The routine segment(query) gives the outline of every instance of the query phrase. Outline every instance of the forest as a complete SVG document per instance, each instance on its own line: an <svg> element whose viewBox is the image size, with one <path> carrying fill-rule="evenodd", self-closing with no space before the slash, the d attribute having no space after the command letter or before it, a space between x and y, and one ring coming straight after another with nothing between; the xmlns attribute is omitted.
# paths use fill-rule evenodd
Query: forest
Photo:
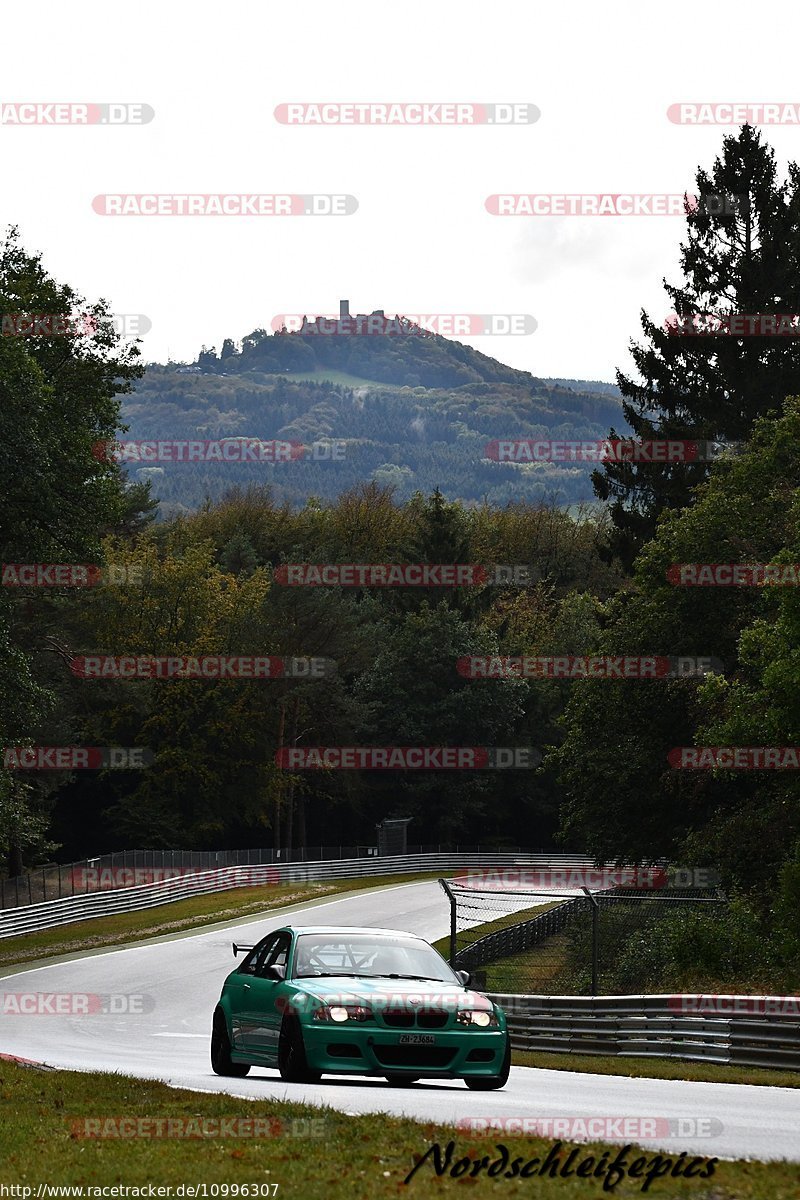
<svg viewBox="0 0 800 1200"><path fill-rule="evenodd" d="M364 842L385 816L411 817L409 841L576 849L606 862L669 861L717 868L733 901L722 933L688 917L679 944L704 943L720 974L790 980L800 955L800 811L796 771L675 768L676 747L793 746L800 740L800 597L793 586L681 587L676 564L800 563L800 348L793 338L677 338L644 312L632 372L618 371L618 396L488 369L482 356L461 354L462 381L440 377L446 354L414 383L405 348L400 378L361 394L339 383L281 379L265 371L267 334L187 375L141 363L137 347L118 338L106 306L95 304L92 330L76 339L0 337L0 473L4 493L0 532L3 564L91 564L92 586L28 586L11 573L0 590L0 739L5 750L28 746L137 747L149 752L143 769L25 772L7 756L0 777L0 854L5 873L130 846L212 848ZM781 181L771 149L746 125L697 178L699 191L750 195L744 213L686 212L680 285L666 285L675 312L790 312L800 276L800 171L793 165ZM123 436L276 436L356 441L343 475L309 475L236 476L206 464L195 476L131 474L93 452L98 442L119 439ZM710 463L607 463L593 470L591 502L579 507L560 478L521 485L497 463L481 466L479 444L496 436L563 435L568 412L570 435L698 438L738 447ZM336 664L320 678L87 680L74 666L86 655L319 657ZM520 769L431 770L285 769L286 747L536 747L539 765ZM471 678L457 667L466 656L648 655L711 657L716 669L688 678ZM286 586L286 565L295 564L481 564L489 569L473 586ZM0 300L4 311L70 312L87 307L77 289L55 280L13 229L0 248ZM490 568L499 564L528 567L527 582L497 582ZM353 373L378 369L351 356L334 364ZM423 423L413 456L409 429ZM219 369L235 357L239 373Z"/></svg>

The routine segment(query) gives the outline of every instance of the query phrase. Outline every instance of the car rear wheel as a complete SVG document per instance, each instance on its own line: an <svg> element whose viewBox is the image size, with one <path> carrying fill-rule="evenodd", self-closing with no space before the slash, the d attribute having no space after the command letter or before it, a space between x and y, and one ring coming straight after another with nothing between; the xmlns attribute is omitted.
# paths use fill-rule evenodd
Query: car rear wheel
<svg viewBox="0 0 800 1200"><path fill-rule="evenodd" d="M495 1076L481 1076L465 1077L465 1084L472 1090L496 1090L505 1086L509 1078L511 1061L511 1053L510 1038L507 1038L505 1052L499 1075Z"/></svg>
<svg viewBox="0 0 800 1200"><path fill-rule="evenodd" d="M288 1082L305 1083L315 1083L320 1080L322 1072L309 1068L306 1056L301 1027L296 1018L285 1017L282 1024L279 1040L278 1055L278 1067L282 1079Z"/></svg>
<svg viewBox="0 0 800 1200"><path fill-rule="evenodd" d="M387 1081L391 1086L400 1087L412 1085L418 1082L419 1077L413 1077L401 1074L387 1074L385 1077Z"/></svg>
<svg viewBox="0 0 800 1200"><path fill-rule="evenodd" d="M224 1014L218 1009L214 1015L211 1043L211 1062L212 1068L216 1075L243 1078L249 1073L250 1066L246 1064L234 1063L231 1058L231 1047Z"/></svg>

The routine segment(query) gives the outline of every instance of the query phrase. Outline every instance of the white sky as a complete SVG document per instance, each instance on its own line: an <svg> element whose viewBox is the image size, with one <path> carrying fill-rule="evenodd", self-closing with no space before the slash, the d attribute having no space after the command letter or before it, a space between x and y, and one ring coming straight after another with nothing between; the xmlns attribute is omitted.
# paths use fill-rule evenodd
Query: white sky
<svg viewBox="0 0 800 1200"><path fill-rule="evenodd" d="M638 310L666 315L661 277L675 277L682 217L495 218L484 211L484 198L494 192L691 192L696 165L710 167L728 127L682 127L668 122L665 109L675 101L800 101L796 58L800 17L785 5L773 22L742 0L685 8L644 1L478 4L471 0L336 5L315 0L293 5L247 0L225 7L202 0L117 5L91 0L14 5L3 5L0 51L0 101L144 101L155 108L155 119L145 127L0 127L0 224L19 223L27 248L43 250L48 269L92 299L104 295L117 313L145 313L154 324L143 345L146 359L193 359L202 343L220 348L224 336L239 338L282 312L331 312L348 296L352 311L531 313L540 326L532 336L473 338L476 348L535 374L612 380L615 366L628 367L627 341L638 334ZM356 215L339 218L103 218L90 207L98 192L350 192L360 199ZM529 101L543 112L537 124L509 127L294 127L277 124L272 111L282 101ZM800 157L800 127L764 129L781 162Z"/></svg>

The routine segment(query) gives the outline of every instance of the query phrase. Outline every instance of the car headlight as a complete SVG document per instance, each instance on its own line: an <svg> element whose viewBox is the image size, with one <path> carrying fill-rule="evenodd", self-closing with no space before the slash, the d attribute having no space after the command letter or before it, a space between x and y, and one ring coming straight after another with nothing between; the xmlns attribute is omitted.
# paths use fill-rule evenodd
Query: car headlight
<svg viewBox="0 0 800 1200"><path fill-rule="evenodd" d="M324 1022L344 1023L348 1021L367 1021L372 1019L373 1014L368 1005L348 1004L330 1006L324 1005L314 1011L313 1020Z"/></svg>
<svg viewBox="0 0 800 1200"><path fill-rule="evenodd" d="M493 1010L480 1009L474 1010L463 1009L458 1011L456 1019L459 1024L476 1026L481 1028L498 1027L498 1020L496 1014Z"/></svg>

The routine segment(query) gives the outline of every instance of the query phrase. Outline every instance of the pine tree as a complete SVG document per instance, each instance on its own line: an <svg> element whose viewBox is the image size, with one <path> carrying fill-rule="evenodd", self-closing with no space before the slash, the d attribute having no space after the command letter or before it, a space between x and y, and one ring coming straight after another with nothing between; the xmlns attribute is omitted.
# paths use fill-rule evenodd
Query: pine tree
<svg viewBox="0 0 800 1200"><path fill-rule="evenodd" d="M692 328L698 314L798 314L800 226L800 169L790 164L788 182L778 181L774 152L751 126L744 125L738 134L724 137L722 154L709 174L700 168L696 176L699 205L687 213L687 239L681 246L682 285L663 284L678 320L673 329L640 313L646 344L630 343L639 378L617 371L625 417L639 440L670 438L728 443L746 439L757 416L780 410L786 396L800 391L800 341L797 336L698 335L679 331ZM602 500L610 500L613 522L612 549L629 564L643 543L653 535L659 513L691 504L693 488L708 476L709 461L672 464L610 462L592 475L595 492Z"/></svg>

